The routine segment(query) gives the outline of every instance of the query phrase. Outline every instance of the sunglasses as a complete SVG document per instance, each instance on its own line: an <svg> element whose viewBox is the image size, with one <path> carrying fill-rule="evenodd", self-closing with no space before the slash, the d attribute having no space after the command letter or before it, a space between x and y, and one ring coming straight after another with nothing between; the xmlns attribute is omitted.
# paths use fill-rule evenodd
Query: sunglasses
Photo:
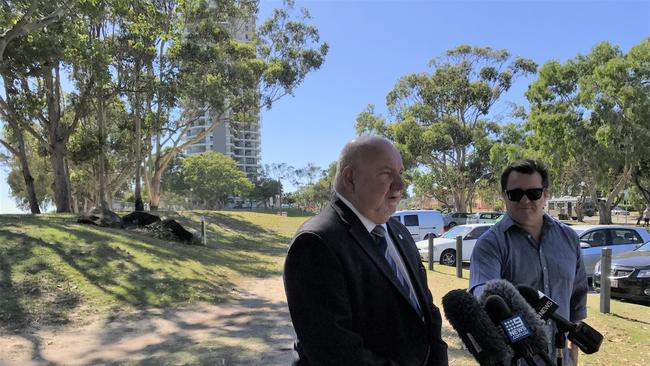
<svg viewBox="0 0 650 366"><path fill-rule="evenodd" d="M519 189L505 190L506 195L510 201L517 202L522 199L524 195L531 201L535 201L541 198L544 190L544 188L533 188L525 190Z"/></svg>

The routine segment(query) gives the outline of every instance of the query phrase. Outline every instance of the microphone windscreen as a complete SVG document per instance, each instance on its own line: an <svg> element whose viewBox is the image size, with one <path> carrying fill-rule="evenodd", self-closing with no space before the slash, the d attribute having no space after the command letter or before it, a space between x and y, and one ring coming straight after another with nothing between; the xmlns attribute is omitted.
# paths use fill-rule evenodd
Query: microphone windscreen
<svg viewBox="0 0 650 366"><path fill-rule="evenodd" d="M512 351L506 344L503 338L496 327L473 295L462 289L449 291L442 299L442 303L445 316L456 331L470 352L479 363L481 365L507 365L513 356Z"/></svg>
<svg viewBox="0 0 650 366"><path fill-rule="evenodd" d="M479 299L479 303L484 305L487 298L491 295L496 295L502 298L508 307L514 314L521 315L528 324L533 335L524 341L528 344L534 354L541 353L547 353L549 349L549 340L545 329L546 325L537 315L535 311L520 294L518 290L509 282L500 278L499 280L492 280L487 282Z"/></svg>
<svg viewBox="0 0 650 366"><path fill-rule="evenodd" d="M539 300L539 295L537 291L531 287L524 285L520 284L515 286L515 287L522 296L531 306L535 307L537 303Z"/></svg>

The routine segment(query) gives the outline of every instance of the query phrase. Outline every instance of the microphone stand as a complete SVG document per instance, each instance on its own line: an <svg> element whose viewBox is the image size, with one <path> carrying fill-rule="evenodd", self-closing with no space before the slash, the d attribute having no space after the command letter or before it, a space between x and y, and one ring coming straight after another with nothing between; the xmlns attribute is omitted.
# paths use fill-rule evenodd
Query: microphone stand
<svg viewBox="0 0 650 366"><path fill-rule="evenodd" d="M564 349L566 345L566 334L563 332L557 331L555 335L556 357L557 366L562 366L564 365L563 361L564 355Z"/></svg>

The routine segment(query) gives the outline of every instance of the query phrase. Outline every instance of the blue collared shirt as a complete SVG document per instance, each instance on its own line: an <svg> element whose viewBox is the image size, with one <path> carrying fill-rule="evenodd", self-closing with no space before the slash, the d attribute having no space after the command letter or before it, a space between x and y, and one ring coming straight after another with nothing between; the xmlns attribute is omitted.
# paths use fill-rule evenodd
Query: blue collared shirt
<svg viewBox="0 0 650 366"><path fill-rule="evenodd" d="M543 292L560 305L556 313L574 322L585 318L588 285L577 234L570 228L545 214L539 243L527 232L517 226L511 218L507 215L479 238L473 250L470 261L470 278L469 285L477 297L482 291L482 284L493 279L505 279L516 285L524 284Z"/></svg>

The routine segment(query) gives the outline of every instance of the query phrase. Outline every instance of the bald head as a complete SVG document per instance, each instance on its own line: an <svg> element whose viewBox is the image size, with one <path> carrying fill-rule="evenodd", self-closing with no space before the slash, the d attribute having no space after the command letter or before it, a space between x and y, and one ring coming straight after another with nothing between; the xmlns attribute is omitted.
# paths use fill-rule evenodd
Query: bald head
<svg viewBox="0 0 650 366"><path fill-rule="evenodd" d="M387 221L397 208L404 188L404 182L402 178L403 166L401 156L390 141L382 137L376 136L362 136L351 141L344 146L338 160L335 181L335 188L337 192L348 200L362 214L377 224L381 224Z"/></svg>
<svg viewBox="0 0 650 366"><path fill-rule="evenodd" d="M354 169L358 168L362 164L374 155L380 150L389 147L395 149L390 141L380 136L361 136L348 142L342 149L337 162L337 166L335 178L335 187L337 192L341 193L342 185L343 170L347 167Z"/></svg>

